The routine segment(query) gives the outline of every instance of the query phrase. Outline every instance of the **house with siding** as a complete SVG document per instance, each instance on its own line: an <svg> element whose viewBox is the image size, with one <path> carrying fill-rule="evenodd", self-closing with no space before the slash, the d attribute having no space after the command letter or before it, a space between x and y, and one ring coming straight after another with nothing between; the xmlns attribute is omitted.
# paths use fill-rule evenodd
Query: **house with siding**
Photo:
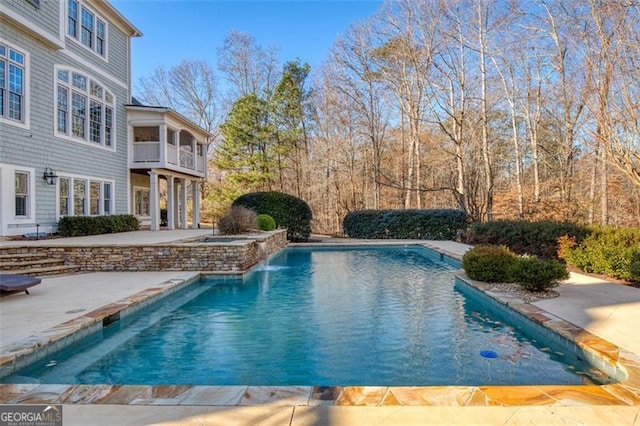
<svg viewBox="0 0 640 426"><path fill-rule="evenodd" d="M209 135L194 123L167 108L142 106L132 99L130 62L132 38L141 36L140 31L107 2L102 0L3 0L0 4L0 237L55 231L59 218L70 215L104 215L132 213L152 229L160 229L160 205L167 207L169 228L195 226L199 223L199 184L206 176L206 148ZM191 198L191 217L187 217L187 204Z"/></svg>

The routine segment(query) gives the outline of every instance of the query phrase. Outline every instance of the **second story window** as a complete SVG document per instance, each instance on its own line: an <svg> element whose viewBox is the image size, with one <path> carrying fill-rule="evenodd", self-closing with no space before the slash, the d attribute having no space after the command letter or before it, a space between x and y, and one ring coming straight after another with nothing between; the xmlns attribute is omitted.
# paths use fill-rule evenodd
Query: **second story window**
<svg viewBox="0 0 640 426"><path fill-rule="evenodd" d="M14 122L25 123L25 94L26 86L25 82L26 76L26 59L25 54L6 45L0 43L0 118L10 120Z"/></svg>
<svg viewBox="0 0 640 426"><path fill-rule="evenodd" d="M66 69L58 69L56 75L57 84L56 109L56 134L60 136L67 136L109 148L113 147L114 143L113 120L114 97L102 84L81 73Z"/></svg>
<svg viewBox="0 0 640 426"><path fill-rule="evenodd" d="M67 32L68 36L76 40L89 49L95 52L102 57L106 56L107 24L102 20L93 12L82 4L81 0L68 0L67 7Z"/></svg>

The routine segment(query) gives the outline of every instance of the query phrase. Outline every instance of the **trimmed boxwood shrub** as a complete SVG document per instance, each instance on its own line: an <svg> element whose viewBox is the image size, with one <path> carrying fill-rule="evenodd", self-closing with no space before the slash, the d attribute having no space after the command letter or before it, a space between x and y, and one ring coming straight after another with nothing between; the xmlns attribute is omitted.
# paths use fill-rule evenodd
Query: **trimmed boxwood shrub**
<svg viewBox="0 0 640 426"><path fill-rule="evenodd" d="M533 256L518 256L505 246L479 245L464 253L462 266L469 278L481 281L488 282L516 283L528 291L545 291L558 285L558 281L569 277L566 266L555 260L541 260Z"/></svg>
<svg viewBox="0 0 640 426"><path fill-rule="evenodd" d="M640 282L640 228L620 228L608 226L593 227L591 234L580 242L573 239L562 239L560 255L569 264L590 273L604 274L615 278Z"/></svg>
<svg viewBox="0 0 640 426"><path fill-rule="evenodd" d="M311 229L312 211L306 202L292 195L274 191L267 192L258 192L246 194L239 197L231 204L234 206L243 206L252 210L259 214L268 214L273 218L278 226L287 228L287 238L291 241L308 241L311 233Z"/></svg>
<svg viewBox="0 0 640 426"><path fill-rule="evenodd" d="M483 223L472 223L471 228L471 237L470 244L504 245L517 254L527 254L546 259L558 259L558 239L565 235L579 243L591 232L588 227L566 222L541 221L535 222L504 220Z"/></svg>
<svg viewBox="0 0 640 426"><path fill-rule="evenodd" d="M460 229L466 229L467 225L465 213L459 210L445 209L414 209L410 210L365 210L348 213L343 220L343 227L345 235L352 238L371 239L418 239L453 240Z"/></svg>
<svg viewBox="0 0 640 426"><path fill-rule="evenodd" d="M511 265L509 272L509 281L517 283L526 290L531 291L545 291L558 285L558 281L569 278L566 266L555 260L540 260L532 256L520 257Z"/></svg>
<svg viewBox="0 0 640 426"><path fill-rule="evenodd" d="M510 270L512 266L517 260L517 256L513 253L505 246L477 245L464 254L462 266L469 278L480 281L489 282L509 282Z"/></svg>
<svg viewBox="0 0 640 426"><path fill-rule="evenodd" d="M140 225L138 219L132 215L105 215L103 216L69 216L61 218L58 223L58 233L64 237L69 237L93 235L97 235L109 233L125 232L138 230Z"/></svg>
<svg viewBox="0 0 640 426"><path fill-rule="evenodd" d="M263 231L271 231L275 229L276 227L276 223L275 221L270 215L266 214L261 214L257 216L258 229L262 230Z"/></svg>

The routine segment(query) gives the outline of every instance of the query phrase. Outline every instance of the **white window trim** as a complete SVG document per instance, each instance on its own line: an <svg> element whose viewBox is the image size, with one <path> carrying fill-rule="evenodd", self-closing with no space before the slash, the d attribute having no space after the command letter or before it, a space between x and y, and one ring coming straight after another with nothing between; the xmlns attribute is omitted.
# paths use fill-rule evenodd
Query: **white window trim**
<svg viewBox="0 0 640 426"><path fill-rule="evenodd" d="M4 39L0 38L0 42L7 47L18 51L24 55L24 90L23 119L22 121L18 121L6 118L4 116L0 116L0 123L1 123L29 130L30 128L30 93L30 77L31 71L30 56L30 52L14 44L9 42Z"/></svg>
<svg viewBox="0 0 640 426"><path fill-rule="evenodd" d="M116 108L117 104L117 98L113 91L108 88L101 80L86 72L75 68L55 64L53 76L53 103L52 105L54 121L54 136L63 139L100 149L112 152L116 152L117 140L116 134L117 130ZM79 74L100 84L104 90L109 92L113 98L113 104L107 104L106 101L102 101L103 106L110 106L112 110L112 127L111 125L112 143L110 147L102 143L98 143L90 141L90 125L89 108L88 104L92 98L89 89L86 93L87 99L87 114L85 118L86 122L86 139L82 139L71 134L71 97L69 94L68 103L68 112L67 121L68 133L62 133L58 131L58 111L57 104L58 100L57 96L58 84L58 71L68 71L70 80L73 72ZM69 91L73 91L73 87L70 82L66 87ZM103 112L106 120L106 109ZM88 86L91 84L87 82Z"/></svg>
<svg viewBox="0 0 640 426"><path fill-rule="evenodd" d="M108 62L110 31L109 27L110 25L109 21L100 14L96 12L93 8L89 6L87 2L82 0L76 0L78 4L78 23L77 34L78 38L74 37L69 34L68 21L68 15L69 11L68 0L59 0L64 3L63 7L64 13L63 17L64 21L64 30L65 38L72 41L75 44L81 47L103 61ZM82 20L82 10L83 8L93 14L94 18L94 29L92 38L94 45L93 49L81 42ZM105 32L104 55L99 54L95 49L97 38L97 19L100 19L105 25Z"/></svg>
<svg viewBox="0 0 640 426"><path fill-rule="evenodd" d="M99 211L98 215L85 214L80 216L99 216L104 215L104 184L106 183L111 185L111 198L109 204L111 213L109 215L114 215L115 182L114 180L97 177L82 175L62 173L58 173L59 178L56 183L56 203L56 221L59 221L61 217L71 216L75 216L74 205L74 180L81 180L85 181L85 191L84 208L85 212L90 213L90 182L100 182L101 186L100 188ZM66 178L70 180L69 199L69 205L71 210L71 215L60 215L60 178Z"/></svg>
<svg viewBox="0 0 640 426"><path fill-rule="evenodd" d="M148 215L138 215L135 210L136 210L136 192L139 191L145 191L149 193L149 212L151 212L151 196L150 187L137 186L133 186L133 192L132 190L133 197L132 201L133 207L133 213L136 217L145 218L150 218L150 214Z"/></svg>
<svg viewBox="0 0 640 426"><path fill-rule="evenodd" d="M36 211L36 205L35 201L36 197L35 190L35 168L21 167L19 166L14 168L12 174L15 182L15 173L25 173L28 177L28 193L27 216L17 216L15 210L15 199L16 195L15 190L15 184L14 182L11 189L12 193L13 207L13 221L18 224L35 223Z"/></svg>

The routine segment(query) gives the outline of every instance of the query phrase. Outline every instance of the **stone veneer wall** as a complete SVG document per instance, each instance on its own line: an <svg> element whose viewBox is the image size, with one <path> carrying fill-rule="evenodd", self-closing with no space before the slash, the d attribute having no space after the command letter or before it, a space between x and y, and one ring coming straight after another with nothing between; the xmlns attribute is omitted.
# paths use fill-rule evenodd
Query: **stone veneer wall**
<svg viewBox="0 0 640 426"><path fill-rule="evenodd" d="M168 271L172 270L214 272L243 272L260 261L276 253L287 245L286 230L277 230L249 239L223 243L192 242L149 245L128 245L64 246L55 244L44 246L25 246L0 249L0 253L10 254L21 253L46 253L51 258L63 259L65 263L79 267L81 271L101 272L106 271L124 271L128 272L149 271Z"/></svg>

